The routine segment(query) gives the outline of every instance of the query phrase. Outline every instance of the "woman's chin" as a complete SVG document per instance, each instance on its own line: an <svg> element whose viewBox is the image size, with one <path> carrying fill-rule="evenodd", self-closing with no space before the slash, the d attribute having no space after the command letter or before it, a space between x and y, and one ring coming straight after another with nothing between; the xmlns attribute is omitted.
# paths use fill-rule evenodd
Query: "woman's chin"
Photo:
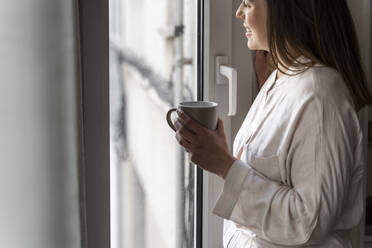
<svg viewBox="0 0 372 248"><path fill-rule="evenodd" d="M248 49L253 50L258 50L256 46L253 44L251 44L253 43L248 41L247 44Z"/></svg>
<svg viewBox="0 0 372 248"><path fill-rule="evenodd" d="M247 45L248 49L253 50L264 50L263 47L256 43L252 40L249 40L248 38Z"/></svg>

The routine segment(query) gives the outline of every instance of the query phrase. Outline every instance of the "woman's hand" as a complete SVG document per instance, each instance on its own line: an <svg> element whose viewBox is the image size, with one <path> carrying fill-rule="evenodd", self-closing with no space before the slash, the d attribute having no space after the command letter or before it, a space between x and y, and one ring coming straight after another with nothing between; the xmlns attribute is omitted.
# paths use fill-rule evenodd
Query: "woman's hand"
<svg viewBox="0 0 372 248"><path fill-rule="evenodd" d="M218 119L217 130L210 130L204 127L197 122L193 120L180 109L178 109L177 113L179 117L175 123L176 130L176 138L181 146L182 146L191 154L191 161L202 168L219 176L225 178L228 171L236 159L230 154L227 143L222 120Z"/></svg>
<svg viewBox="0 0 372 248"><path fill-rule="evenodd" d="M266 81L267 79L273 71L274 70L272 66L270 65L269 60L269 53L261 50L257 50L259 51L256 51L255 60L255 68L258 86L259 89L262 89L261 88Z"/></svg>

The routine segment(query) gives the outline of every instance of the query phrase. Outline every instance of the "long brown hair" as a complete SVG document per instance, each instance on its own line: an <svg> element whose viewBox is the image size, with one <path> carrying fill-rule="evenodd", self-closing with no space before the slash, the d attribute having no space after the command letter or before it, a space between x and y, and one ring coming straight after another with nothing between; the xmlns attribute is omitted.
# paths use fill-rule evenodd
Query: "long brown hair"
<svg viewBox="0 0 372 248"><path fill-rule="evenodd" d="M334 68L341 74L351 94L355 105L356 111L371 103L372 98L368 90L365 73L362 67L359 47L354 25L350 11L345 0L266 0L268 8L268 40L272 62L281 72L285 73L278 67L279 63L284 69L289 69L287 65L291 65L298 73L318 63ZM296 62L297 55L299 54L309 58L312 62L304 63Z"/></svg>

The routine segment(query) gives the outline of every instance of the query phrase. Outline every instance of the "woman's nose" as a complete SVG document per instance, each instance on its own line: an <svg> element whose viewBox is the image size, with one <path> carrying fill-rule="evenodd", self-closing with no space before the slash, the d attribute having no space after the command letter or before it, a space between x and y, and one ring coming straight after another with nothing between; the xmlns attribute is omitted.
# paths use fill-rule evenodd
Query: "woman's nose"
<svg viewBox="0 0 372 248"><path fill-rule="evenodd" d="M236 18L244 20L245 16L244 18L244 12L241 5L240 5L236 12Z"/></svg>

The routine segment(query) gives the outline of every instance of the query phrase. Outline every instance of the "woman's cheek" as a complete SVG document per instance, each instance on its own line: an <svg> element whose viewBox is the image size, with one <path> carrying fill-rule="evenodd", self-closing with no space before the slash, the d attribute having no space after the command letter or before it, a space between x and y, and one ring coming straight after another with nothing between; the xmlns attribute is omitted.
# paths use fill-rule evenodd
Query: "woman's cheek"
<svg viewBox="0 0 372 248"><path fill-rule="evenodd" d="M256 19L255 15L256 15L254 10L253 9L249 11L248 10L247 17L247 22L248 28L252 30L256 29Z"/></svg>

